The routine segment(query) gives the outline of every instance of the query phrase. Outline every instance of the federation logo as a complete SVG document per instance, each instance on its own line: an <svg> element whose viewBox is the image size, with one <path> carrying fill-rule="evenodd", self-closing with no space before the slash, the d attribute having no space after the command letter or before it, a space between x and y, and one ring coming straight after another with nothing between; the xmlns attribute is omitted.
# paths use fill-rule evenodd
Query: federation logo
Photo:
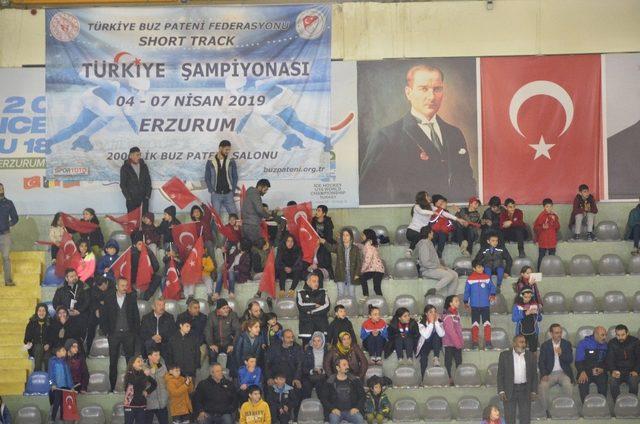
<svg viewBox="0 0 640 424"><path fill-rule="evenodd" d="M74 40L78 36L80 27L78 19L75 16L65 12L57 12L52 18L50 22L50 27L51 35L57 40L63 42L69 42Z"/></svg>
<svg viewBox="0 0 640 424"><path fill-rule="evenodd" d="M309 9L297 15L296 22L296 30L301 38L310 40L319 38L323 34L326 27L326 21L324 13L317 9Z"/></svg>

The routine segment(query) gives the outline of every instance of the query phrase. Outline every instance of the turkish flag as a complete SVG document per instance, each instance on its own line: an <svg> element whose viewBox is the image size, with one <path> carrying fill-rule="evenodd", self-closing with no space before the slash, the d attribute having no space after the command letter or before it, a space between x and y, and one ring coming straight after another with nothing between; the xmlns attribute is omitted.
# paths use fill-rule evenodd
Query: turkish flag
<svg viewBox="0 0 640 424"><path fill-rule="evenodd" d="M163 290L163 297L166 299L176 300L180 300L180 292L181 288L179 280L178 271L175 262L173 258L171 258L167 270L166 277L165 286Z"/></svg>
<svg viewBox="0 0 640 424"><path fill-rule="evenodd" d="M202 257L204 252L202 236L198 238L191 250L185 262L181 271L183 285L193 285L202 282Z"/></svg>
<svg viewBox="0 0 640 424"><path fill-rule="evenodd" d="M491 196L511 197L521 204L539 204L543 198L550 197L557 203L571 203L580 184L588 184L594 196L600 197L599 177L601 166L601 55L559 55L482 58L481 60L483 191L485 200Z"/></svg>
<svg viewBox="0 0 640 424"><path fill-rule="evenodd" d="M34 176L30 177L27 177L23 178L23 187L24 189L28 189L39 188L41 185L41 177L39 176Z"/></svg>
<svg viewBox="0 0 640 424"><path fill-rule="evenodd" d="M61 419L64 421L75 421L80 420L80 416L78 412L77 401L77 393L72 390L65 390L57 389L62 391L62 408Z"/></svg>
<svg viewBox="0 0 640 424"><path fill-rule="evenodd" d="M240 240L237 233L224 225L220 216L212 205L206 204L205 208L211 215L217 228L218 232L224 236L228 240L235 243L239 242Z"/></svg>
<svg viewBox="0 0 640 424"><path fill-rule="evenodd" d="M269 243L269 238L268 225L266 221L261 221L260 226L260 231L262 236L266 243Z"/></svg>
<svg viewBox="0 0 640 424"><path fill-rule="evenodd" d="M177 206L181 209L183 209L193 202L199 200L186 186L182 180L177 177L174 177L161 186L161 193Z"/></svg>
<svg viewBox="0 0 640 424"><path fill-rule="evenodd" d="M66 232L64 232L60 243L56 258L55 273L58 277L64 277L66 269L71 268L76 269L81 261L81 256L70 234Z"/></svg>
<svg viewBox="0 0 640 424"><path fill-rule="evenodd" d="M153 269L146 244L142 243L141 245L142 247L140 251L139 256L136 278L136 285L137 289L145 292L148 288L153 276Z"/></svg>
<svg viewBox="0 0 640 424"><path fill-rule="evenodd" d="M142 208L141 206L124 215L117 217L110 215L106 215L106 218L120 224L125 232L130 235L134 232L140 229L142 216Z"/></svg>
<svg viewBox="0 0 640 424"><path fill-rule="evenodd" d="M271 248L268 255L264 268L263 273L259 285L259 291L268 293L274 299L276 294L275 283L275 257L274 250L275 249Z"/></svg>
<svg viewBox="0 0 640 424"><path fill-rule="evenodd" d="M315 230L309 222L304 216L299 216L297 220L299 241L301 248L303 261L307 263L312 263L318 247L319 236Z"/></svg>
<svg viewBox="0 0 640 424"><path fill-rule="evenodd" d="M122 278L126 279L128 283L127 288L127 292L131 292L132 289L131 284L131 246L121 254L111 266L110 268L113 272L116 279Z"/></svg>
<svg viewBox="0 0 640 424"><path fill-rule="evenodd" d="M310 222L312 218L312 206L311 202L306 202L299 204L285 207L283 210L283 215L287 221L287 229L290 234L298 241L298 225L296 221L298 216L305 216L308 222Z"/></svg>
<svg viewBox="0 0 640 424"><path fill-rule="evenodd" d="M63 222L63 226L67 228L82 234L87 234L92 232L96 230L99 226L94 223L78 219L65 213L61 213L60 216Z"/></svg>
<svg viewBox="0 0 640 424"><path fill-rule="evenodd" d="M180 224L173 227L172 232L173 240L178 250L181 259L184 260L191 251L199 236L198 222L190 222L188 223Z"/></svg>
<svg viewBox="0 0 640 424"><path fill-rule="evenodd" d="M246 198L246 188L244 184L243 184L241 188L239 198L240 214L242 213L242 209L244 202Z"/></svg>

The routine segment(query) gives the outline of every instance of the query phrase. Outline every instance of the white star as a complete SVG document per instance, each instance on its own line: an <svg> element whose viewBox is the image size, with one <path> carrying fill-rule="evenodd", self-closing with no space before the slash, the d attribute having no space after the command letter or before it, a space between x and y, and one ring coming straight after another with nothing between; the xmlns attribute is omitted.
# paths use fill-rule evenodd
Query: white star
<svg viewBox="0 0 640 424"><path fill-rule="evenodd" d="M549 152L551 148L555 146L555 144L548 144L546 143L542 135L538 144L529 144L530 147L536 151L534 158L535 161L538 157L544 156L548 158L548 159L552 159Z"/></svg>
<svg viewBox="0 0 640 424"><path fill-rule="evenodd" d="M195 261L191 261L189 262L190 266L195 266L196 262Z"/></svg>

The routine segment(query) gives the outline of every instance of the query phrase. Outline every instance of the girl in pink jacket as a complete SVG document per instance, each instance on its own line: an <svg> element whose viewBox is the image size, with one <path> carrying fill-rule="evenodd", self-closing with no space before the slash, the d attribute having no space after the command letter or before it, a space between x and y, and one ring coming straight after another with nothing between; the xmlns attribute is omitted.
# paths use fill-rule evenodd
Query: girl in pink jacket
<svg viewBox="0 0 640 424"><path fill-rule="evenodd" d="M443 325L445 332L443 339L443 343L445 355L445 366L449 375L450 385L453 385L451 370L452 366L452 361L455 361L456 367L460 365L462 361L462 355L463 341L461 321L458 311L460 304L460 298L456 295L450 295L445 300L444 304Z"/></svg>
<svg viewBox="0 0 640 424"><path fill-rule="evenodd" d="M360 280L364 299L360 301L365 302L369 294L368 282L369 278L373 280L373 289L376 295L382 296L381 285L385 270L384 265L380 257L378 249L378 241L376 233L370 228L363 230L361 237L363 242L362 249L363 258L362 263Z"/></svg>

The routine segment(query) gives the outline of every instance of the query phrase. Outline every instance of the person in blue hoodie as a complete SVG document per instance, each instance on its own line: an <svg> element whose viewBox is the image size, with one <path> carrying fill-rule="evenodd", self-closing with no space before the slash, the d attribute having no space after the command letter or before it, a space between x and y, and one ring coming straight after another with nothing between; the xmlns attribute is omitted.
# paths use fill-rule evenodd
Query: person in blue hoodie
<svg viewBox="0 0 640 424"><path fill-rule="evenodd" d="M51 422L56 421L59 409L62 414L61 406L62 408L63 390L71 390L74 386L69 365L66 361L67 351L63 345L59 345L54 350L54 355L49 359L48 368L48 376L50 385L49 396L49 400L51 407Z"/></svg>
<svg viewBox="0 0 640 424"><path fill-rule="evenodd" d="M111 267L116 261L118 259L119 247L118 243L114 240L110 239L105 245L103 250L105 255L101 257L96 267L95 276L100 277L101 276L107 278L110 282L115 282L115 276Z"/></svg>
<svg viewBox="0 0 640 424"><path fill-rule="evenodd" d="M262 387L262 369L257 364L257 360L256 356L252 354L247 354L244 360L244 365L238 369L238 382L239 394L243 402L248 399L248 389L253 386Z"/></svg>
<svg viewBox="0 0 640 424"><path fill-rule="evenodd" d="M596 384L598 393L606 397L607 395L607 369L606 360L608 347L606 339L607 331L604 327L599 326L594 328L592 335L586 337L578 343L576 350L575 363L578 377L577 379L580 395L582 402L589 393L589 387L592 382Z"/></svg>
<svg viewBox="0 0 640 424"><path fill-rule="evenodd" d="M523 335L527 343L527 346L532 353L537 352L538 346L538 337L540 329L538 324L542 319L542 309L533 297L533 291L527 287L519 293L513 306L512 313L512 320L515 324L515 335Z"/></svg>

